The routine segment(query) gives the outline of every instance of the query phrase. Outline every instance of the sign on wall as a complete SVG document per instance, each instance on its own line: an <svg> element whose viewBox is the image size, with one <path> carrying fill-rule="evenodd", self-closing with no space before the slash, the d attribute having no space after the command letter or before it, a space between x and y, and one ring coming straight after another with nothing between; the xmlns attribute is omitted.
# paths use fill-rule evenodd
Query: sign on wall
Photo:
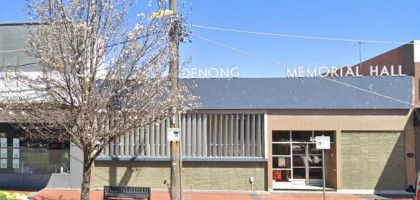
<svg viewBox="0 0 420 200"><path fill-rule="evenodd" d="M167 141L179 141L180 139L180 137L181 133L180 128L168 128L167 131Z"/></svg>
<svg viewBox="0 0 420 200"><path fill-rule="evenodd" d="M324 136L316 136L315 139L316 149L330 149L330 136L326 136L322 135Z"/></svg>
<svg viewBox="0 0 420 200"><path fill-rule="evenodd" d="M189 68L181 68L180 73L180 77L183 78L239 78L240 74L239 69L238 67L230 67L224 68L220 67L202 68L198 68L193 67Z"/></svg>
<svg viewBox="0 0 420 200"><path fill-rule="evenodd" d="M366 69L368 74L362 75L362 70L359 66L349 67L344 66L342 67L330 66L332 67L326 66L317 67L313 68L300 66L295 68L286 68L286 76L295 78L302 77L310 78L311 77L358 77L369 76L374 77L383 76L390 77L407 76L403 72L403 66L401 65L396 66L392 65L388 65L380 66L376 65L374 66L370 66Z"/></svg>

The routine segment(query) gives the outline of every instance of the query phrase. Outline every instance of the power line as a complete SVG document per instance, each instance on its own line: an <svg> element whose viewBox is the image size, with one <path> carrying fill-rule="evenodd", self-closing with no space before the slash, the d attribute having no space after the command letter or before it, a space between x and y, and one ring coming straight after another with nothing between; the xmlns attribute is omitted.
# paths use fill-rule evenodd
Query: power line
<svg viewBox="0 0 420 200"><path fill-rule="evenodd" d="M412 103L408 102L392 97L386 95L373 91L356 86L346 83L333 79L325 77L322 77L326 80L342 85L353 88L359 90L369 93L385 98L399 102L405 104L412 106Z"/></svg>
<svg viewBox="0 0 420 200"><path fill-rule="evenodd" d="M274 64L282 66L284 65L274 60L263 57L255 54L229 46L206 38L201 36L200 36L190 33L189 35L197 38L208 42L221 47L231 50L244 55L251 56L258 59Z"/></svg>
<svg viewBox="0 0 420 200"><path fill-rule="evenodd" d="M219 31L231 32L261 35L279 37L284 37L304 39L321 40L337 41L350 42L356 42L360 45L362 43L375 43L398 44L415 44L412 42L409 43L392 41L368 40L344 39L342 38L321 37L315 36L295 35L276 33L271 33L251 31L232 29L213 27L203 26L191 24L190 26L205 29ZM246 51L227 45L223 44L207 38L190 33L189 35L205 41L212 44L234 51L243 55L250 56L264 61L270 63L283 67L285 66L277 61ZM372 91L349 84L325 77L323 77L324 79L346 86L386 98L405 104L412 105L411 103ZM13 50L0 50L0 53L10 53L14 52L30 50L31 49L15 49ZM129 41L128 40L122 42L110 45L111 46L123 44Z"/></svg>
<svg viewBox="0 0 420 200"><path fill-rule="evenodd" d="M212 44L234 51L238 53L256 58L279 66L284 67L281 63L271 59L265 58L261 56L245 51L226 45L212 40L204 37L193 34L189 34L192 36L205 41ZM412 103L408 102L386 95L373 91L353 85L339 81L338 80L322 76L319 78L345 86L362 91L368 93L388 99L401 103L406 104L412 106Z"/></svg>
<svg viewBox="0 0 420 200"><path fill-rule="evenodd" d="M342 42L349 42L361 44L361 43L384 44L396 44L400 45L409 44L413 45L415 43L413 42L392 41L380 40L371 40L359 39L337 38L331 37L315 36L303 35L289 34L279 33L265 32L245 30L238 29L226 28L207 26L193 24L189 24L190 27L215 31L229 32L247 34L259 35L275 37L288 38L300 39L317 40L331 41ZM31 49L24 49L0 50L0 53L9 53L29 50ZM121 41L109 46L113 46L125 43L126 41Z"/></svg>
<svg viewBox="0 0 420 200"><path fill-rule="evenodd" d="M275 37L288 38L300 39L317 40L331 41L344 42L360 43L385 44L397 44L401 45L406 44L415 44L412 42L393 41L379 40L371 40L357 39L339 38L329 37L317 36L301 35L289 34L279 33L265 32L255 31L236 29L207 26L192 24L190 26L194 28L204 29L208 30L225 32L229 32L247 34L258 35Z"/></svg>

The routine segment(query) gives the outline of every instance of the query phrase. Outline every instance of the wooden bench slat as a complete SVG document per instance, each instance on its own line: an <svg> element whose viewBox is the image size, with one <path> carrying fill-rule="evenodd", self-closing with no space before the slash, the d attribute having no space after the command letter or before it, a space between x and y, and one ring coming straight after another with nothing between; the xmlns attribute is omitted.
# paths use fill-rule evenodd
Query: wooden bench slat
<svg viewBox="0 0 420 200"><path fill-rule="evenodd" d="M104 186L104 199L107 200L141 200L146 199L150 200L151 196L151 192L150 187L141 187L113 186Z"/></svg>

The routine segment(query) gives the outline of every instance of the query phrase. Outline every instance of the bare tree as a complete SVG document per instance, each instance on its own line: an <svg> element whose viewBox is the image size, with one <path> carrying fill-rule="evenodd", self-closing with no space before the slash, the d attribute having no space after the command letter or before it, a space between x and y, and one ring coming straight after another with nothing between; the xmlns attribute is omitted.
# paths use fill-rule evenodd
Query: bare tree
<svg viewBox="0 0 420 200"><path fill-rule="evenodd" d="M8 95L3 97L2 108L7 110L8 116L33 137L52 138L73 143L83 151L83 178L81 200L89 199L91 167L95 159L106 145L116 138L138 128L183 111L189 107L194 100L185 87L180 86L178 95L170 95L171 84L168 72L169 53L168 43L169 19L164 17L154 19L146 18L144 14L138 14L138 24L130 26L126 19L128 10L133 3L129 0L28 0L30 15L38 24L31 26L28 44L28 53L36 58L41 68L39 73L30 74L15 70L6 72L3 81L16 91L18 95Z"/></svg>

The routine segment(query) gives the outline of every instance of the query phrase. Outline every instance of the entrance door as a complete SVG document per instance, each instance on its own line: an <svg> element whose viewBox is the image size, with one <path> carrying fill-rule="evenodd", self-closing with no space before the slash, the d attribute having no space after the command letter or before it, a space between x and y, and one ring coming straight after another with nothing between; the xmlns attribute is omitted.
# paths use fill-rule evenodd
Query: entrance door
<svg viewBox="0 0 420 200"><path fill-rule="evenodd" d="M304 131L274 131L272 141L273 178L273 189L316 189L316 187L322 186L322 151L315 149L315 143L310 139L321 134L333 136L332 132Z"/></svg>
<svg viewBox="0 0 420 200"><path fill-rule="evenodd" d="M313 142L292 142L292 150L293 164L294 186L322 186L322 152L316 150Z"/></svg>

